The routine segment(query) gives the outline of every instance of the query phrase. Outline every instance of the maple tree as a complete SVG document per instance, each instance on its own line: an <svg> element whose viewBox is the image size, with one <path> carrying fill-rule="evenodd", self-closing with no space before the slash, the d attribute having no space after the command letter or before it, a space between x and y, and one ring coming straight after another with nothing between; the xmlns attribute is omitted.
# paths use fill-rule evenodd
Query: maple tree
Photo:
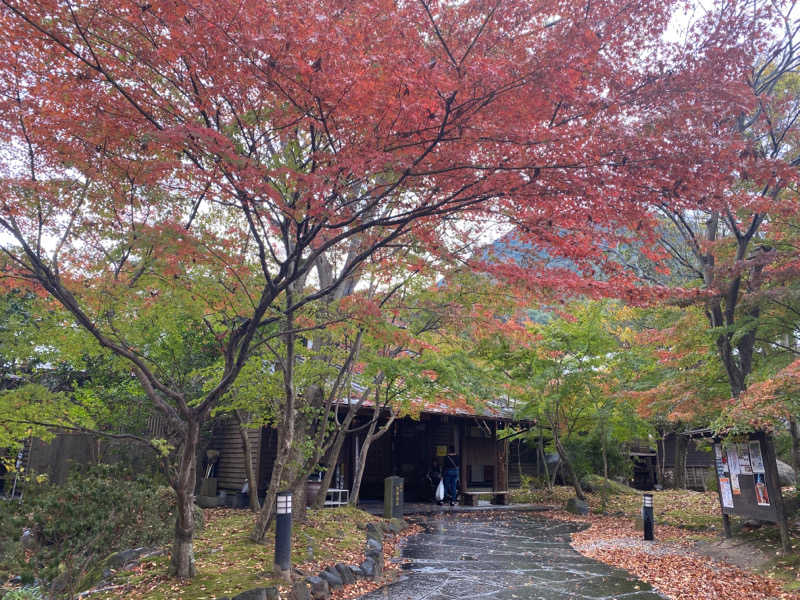
<svg viewBox="0 0 800 600"><path fill-rule="evenodd" d="M741 147L717 124L731 122L755 103L752 90L739 83L764 30L770 8L746 2L726 4L721 14L701 19L685 43L667 43L662 35L678 2L487 2L241 2L237 0L154 0L144 4L127 0L2 0L0 14L0 128L4 158L0 196L4 285L26 286L55 300L101 346L128 363L154 410L170 425L170 482L179 500L172 563L178 577L192 577L193 497L199 429L245 367L254 349L279 338L286 350L279 458L284 462L291 453L298 404L293 374L299 314L305 306L334 292L374 253L412 232L432 253L443 253L479 234L486 219L514 224L525 239L582 264L588 261L609 273L601 285L562 269L549 272L564 286L618 289L633 282L608 259L604 249L617 237L653 240L652 203L701 203L704 191L730 183ZM129 338L122 324L152 316L178 297L186 305L183 317L214 340L212 354L223 366L211 382L172 378L168 355L150 352L160 335L158 321ZM309 276L324 258L332 269L326 284ZM505 267L505 274L541 281L516 265ZM673 189L692 191L675 199Z"/></svg>
<svg viewBox="0 0 800 600"><path fill-rule="evenodd" d="M797 98L797 72L800 60L795 48L799 28L791 16L791 4L778 4L775 8L778 23L777 34L764 35L764 43L744 79L758 103L749 110L742 112L734 122L720 124L736 132L739 156L730 156L736 165L736 176L714 191L698 189L673 190L670 201L666 200L656 207L662 216L660 243L669 259L654 269L652 263L639 271L648 281L670 286L683 303L695 303L702 309L713 337L714 350L726 374L729 397L738 398L745 392L758 360L757 348L782 345L781 334L775 331L774 320L777 314L791 306L793 281L797 278L798 252L786 225L796 219L799 207L796 186L800 157L797 137L800 108ZM687 196L702 195L701 202L694 202Z"/></svg>
<svg viewBox="0 0 800 600"><path fill-rule="evenodd" d="M490 362L502 371L508 381L509 394L522 401L521 413L545 425L552 436L552 444L579 499L585 499L575 458L569 450L569 441L579 436L598 435L604 476L608 479L608 452L611 444L627 441L647 431L645 424L638 418L621 392L636 364L625 351L618 323L621 319L620 310L611 303L583 301L573 303L558 310L552 309L544 323L527 321L516 337L496 335L484 339L482 351Z"/></svg>

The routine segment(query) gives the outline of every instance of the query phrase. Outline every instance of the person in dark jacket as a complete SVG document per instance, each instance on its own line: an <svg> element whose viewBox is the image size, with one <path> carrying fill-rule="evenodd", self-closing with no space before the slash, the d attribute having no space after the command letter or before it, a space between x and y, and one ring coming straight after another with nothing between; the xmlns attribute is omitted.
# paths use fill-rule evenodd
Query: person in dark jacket
<svg viewBox="0 0 800 600"><path fill-rule="evenodd" d="M460 471L460 457L456 454L453 446L449 446L448 453L445 457L444 462L444 475L445 501L449 501L450 506L454 505L457 498L457 489Z"/></svg>

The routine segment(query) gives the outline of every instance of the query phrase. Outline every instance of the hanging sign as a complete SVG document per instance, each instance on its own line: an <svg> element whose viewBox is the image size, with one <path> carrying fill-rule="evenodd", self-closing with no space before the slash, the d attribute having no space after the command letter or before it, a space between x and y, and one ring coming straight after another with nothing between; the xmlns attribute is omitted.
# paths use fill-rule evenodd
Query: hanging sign
<svg viewBox="0 0 800 600"><path fill-rule="evenodd" d="M739 478L740 470L737 450L735 445L726 446L726 451L730 473L730 483L732 491L734 495L739 495L741 491L739 483Z"/></svg>
<svg viewBox="0 0 800 600"><path fill-rule="evenodd" d="M733 497L731 491L731 487L729 478L723 477L719 479L722 506L725 508L734 508Z"/></svg>
<svg viewBox="0 0 800 600"><path fill-rule="evenodd" d="M752 475L751 460L748 444L746 443L736 444L738 460L739 461L740 473L744 475Z"/></svg>
<svg viewBox="0 0 800 600"><path fill-rule="evenodd" d="M749 441L749 448L752 471L756 474L761 474L765 473L765 469L762 456L760 444L758 440Z"/></svg>

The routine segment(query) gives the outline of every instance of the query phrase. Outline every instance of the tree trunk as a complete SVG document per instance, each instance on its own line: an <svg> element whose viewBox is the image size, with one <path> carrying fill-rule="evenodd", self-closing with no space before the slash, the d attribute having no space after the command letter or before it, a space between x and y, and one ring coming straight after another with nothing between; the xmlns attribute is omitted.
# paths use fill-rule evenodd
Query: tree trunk
<svg viewBox="0 0 800 600"><path fill-rule="evenodd" d="M607 443L605 433L603 431L602 447L603 475L604 479L602 497L602 511L605 515L607 504L609 488L607 450Z"/></svg>
<svg viewBox="0 0 800 600"><path fill-rule="evenodd" d="M323 476L317 497L313 501L313 508L318 509L323 507L327 491L330 487L334 473L346 436L345 432L346 426L345 429L341 429L337 432L335 441L329 451L326 461Z"/></svg>
<svg viewBox="0 0 800 600"><path fill-rule="evenodd" d="M538 445L538 451L545 477L546 485L549 491L552 491L553 484L552 483L550 477L549 469L544 449L543 434L542 428L540 424L539 428Z"/></svg>
<svg viewBox="0 0 800 600"><path fill-rule="evenodd" d="M260 509L258 497L258 483L252 458L252 447L249 435L249 429L246 424L244 416L240 410L235 410L234 414L238 423L244 457L247 478L249 490L249 506L252 511L257 513Z"/></svg>
<svg viewBox="0 0 800 600"><path fill-rule="evenodd" d="M195 564L193 550L193 539L195 528L194 511L194 493L196 481L196 455L199 438L199 423L195 421L188 421L186 428L186 435L180 451L180 455L175 475L170 482L176 494L176 510L175 533L171 558L170 573L181 579L189 579L195 575Z"/></svg>
<svg viewBox="0 0 800 600"><path fill-rule="evenodd" d="M294 526L306 522L307 513L306 482L307 475L305 473L297 478L292 488L292 518Z"/></svg>
<svg viewBox="0 0 800 600"><path fill-rule="evenodd" d="M350 503L353 507L358 505L361 484L365 468L368 451L371 445L377 424L377 418L372 420L360 449L358 462L354 478L353 487L350 496Z"/></svg>
<svg viewBox="0 0 800 600"><path fill-rule="evenodd" d="M562 463L568 475L571 480L578 499L586 501L586 498L577 475L565 449L562 444L558 435L554 429L554 443Z"/></svg>
<svg viewBox="0 0 800 600"><path fill-rule="evenodd" d="M675 489L686 489L686 462L688 450L688 437L677 433L675 435L675 461L673 473L673 485Z"/></svg>
<svg viewBox="0 0 800 600"><path fill-rule="evenodd" d="M250 539L260 544L264 542L275 508L275 501L280 487L285 481L286 471L293 454L292 450L295 438L295 424L297 420L297 406L295 394L294 375L295 350L294 345L294 313L288 309L286 313L284 340L286 347L286 355L283 367L283 389L285 404L283 417L278 424L278 451L273 465L266 496L262 507L258 514ZM286 291L286 305L291 307L292 299L292 291L289 287Z"/></svg>
<svg viewBox="0 0 800 600"><path fill-rule="evenodd" d="M278 452L274 462L270 479L263 504L257 516L254 528L251 534L251 539L259 544L263 542L273 517L277 494L280 490L291 454L291 450L293 437L286 427L278 430Z"/></svg>
<svg viewBox="0 0 800 600"><path fill-rule="evenodd" d="M375 440L380 438L390 429L396 418L396 413L392 412L386 423L378 429L377 425L379 408L377 402L377 390L376 392L376 405L375 412L360 450L359 461L350 500L351 506L357 506L362 478L365 468L368 452L371 445Z"/></svg>
<svg viewBox="0 0 800 600"><path fill-rule="evenodd" d="M792 418L789 422L792 442L792 461L795 474L795 481L796 489L800 492L800 428L796 419Z"/></svg>
<svg viewBox="0 0 800 600"><path fill-rule="evenodd" d="M522 484L523 478L523 472L521 464L521 460L522 438L518 436L517 441L517 461L518 473L520 484ZM519 486L522 487L522 485Z"/></svg>

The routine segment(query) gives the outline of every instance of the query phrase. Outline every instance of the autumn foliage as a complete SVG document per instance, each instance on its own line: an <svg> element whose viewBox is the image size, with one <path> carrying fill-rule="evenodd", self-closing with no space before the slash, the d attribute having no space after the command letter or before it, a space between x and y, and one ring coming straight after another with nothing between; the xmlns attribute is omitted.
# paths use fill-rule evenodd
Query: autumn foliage
<svg viewBox="0 0 800 600"><path fill-rule="evenodd" d="M414 243L424 259L471 251L488 229L515 230L514 237L532 252L500 264L473 257L472 265L530 289L556 288L592 294L621 295L637 302L665 295L663 288L644 288L607 250L633 244L658 260L655 206L726 208L733 183L744 168L764 185L788 176L782 163L755 157L735 127L738 117L754 108L757 98L743 81L768 29L771 8L733 1L699 19L679 42L667 41L663 32L684 3L657 0L590 3L522 0L465 2L166 0L0 0L0 235L2 285L28 287L56 301L101 346L129 364L155 411L168 421L173 432L170 481L180 500L173 561L180 577L191 576L191 509L198 430L238 377L256 347L284 336L287 416L279 431L293 428L295 319L303 307L337 292L372 257L391 262L388 248ZM170 376L169 356L155 353L164 333L145 320L177 304L184 319L215 340L220 369L197 385ZM569 267L546 264L555 255L569 260Z"/></svg>

